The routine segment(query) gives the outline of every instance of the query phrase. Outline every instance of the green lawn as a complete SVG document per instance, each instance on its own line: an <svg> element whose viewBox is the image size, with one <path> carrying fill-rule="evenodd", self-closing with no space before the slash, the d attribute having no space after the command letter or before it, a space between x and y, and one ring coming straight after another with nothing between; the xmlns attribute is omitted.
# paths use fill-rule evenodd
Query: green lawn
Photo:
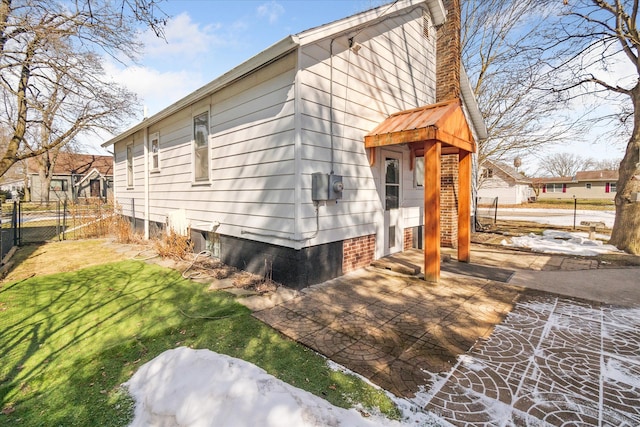
<svg viewBox="0 0 640 427"><path fill-rule="evenodd" d="M349 407L358 402L369 408L377 407L388 416L397 417L398 411L384 394L354 377L331 371L322 357L290 340L253 318L248 310L226 293L206 291L204 285L182 279L179 272L137 261L122 261L72 272L42 276L0 285L0 425L47 426L53 425L120 426L128 424L132 416L132 401L119 385L129 379L140 366L166 350L180 346L209 349L252 362L284 381L323 397L335 405Z"/></svg>

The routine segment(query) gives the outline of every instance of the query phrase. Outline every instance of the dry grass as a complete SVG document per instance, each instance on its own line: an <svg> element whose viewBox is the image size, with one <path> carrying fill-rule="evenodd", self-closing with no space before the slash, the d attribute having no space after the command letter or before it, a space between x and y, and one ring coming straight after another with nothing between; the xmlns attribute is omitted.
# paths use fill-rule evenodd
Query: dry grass
<svg viewBox="0 0 640 427"><path fill-rule="evenodd" d="M189 255L193 253L193 244L187 236L183 236L177 233L171 228L166 235L164 233L160 239L154 240L153 247L162 258L169 258L177 260L185 260Z"/></svg>
<svg viewBox="0 0 640 427"><path fill-rule="evenodd" d="M278 286L278 284L269 278L247 272L241 272L234 278L233 285L236 287L254 291L260 293L272 292L276 290Z"/></svg>
<svg viewBox="0 0 640 427"><path fill-rule="evenodd" d="M49 242L38 245L27 245L19 248L10 261L10 270L2 282L11 282L25 279L29 277L74 271L79 269L111 262L126 260L135 255L142 248L131 246L125 246L116 244L106 239L93 239L91 240L74 240L58 242Z"/></svg>

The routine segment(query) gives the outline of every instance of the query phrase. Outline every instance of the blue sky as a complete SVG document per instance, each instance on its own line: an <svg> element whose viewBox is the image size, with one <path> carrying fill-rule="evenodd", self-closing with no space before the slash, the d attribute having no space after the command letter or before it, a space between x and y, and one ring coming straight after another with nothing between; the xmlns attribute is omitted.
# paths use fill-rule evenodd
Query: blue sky
<svg viewBox="0 0 640 427"><path fill-rule="evenodd" d="M294 34L390 2L390 0L244 0L227 1L215 0L166 0L160 6L171 18L165 30L166 40L160 39L150 30L140 32L140 40L145 44L145 48L137 64L122 64L109 62L105 68L118 80L140 96L140 117L130 123L134 124L141 118L145 105L150 116L154 114L290 34ZM595 135L591 138L598 144L579 143L549 148L548 152L573 152L585 157L607 158L622 157L622 148L626 143L619 144L603 143L601 138ZM523 169L533 172L531 163L536 161L533 156L528 163L526 158Z"/></svg>
<svg viewBox="0 0 640 427"><path fill-rule="evenodd" d="M332 0L328 1L312 0L303 1L271 0L254 1L250 0L228 1L202 0L168 0L160 5L171 18L165 30L166 40L156 37L151 30L140 33L140 39L146 46L137 64L108 64L108 70L119 81L138 94L151 116L196 89L223 74L286 36L360 12L385 3L384 1L368 0Z"/></svg>

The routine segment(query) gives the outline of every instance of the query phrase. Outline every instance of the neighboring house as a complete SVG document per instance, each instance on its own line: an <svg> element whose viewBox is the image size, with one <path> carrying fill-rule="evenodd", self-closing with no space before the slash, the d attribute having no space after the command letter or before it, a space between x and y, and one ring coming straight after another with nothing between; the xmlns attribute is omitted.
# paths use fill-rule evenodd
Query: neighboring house
<svg viewBox="0 0 640 427"><path fill-rule="evenodd" d="M0 178L0 189L6 195L11 198L20 196L24 189L25 185L25 169L23 161L18 161L10 167L8 171Z"/></svg>
<svg viewBox="0 0 640 427"><path fill-rule="evenodd" d="M113 168L113 157L89 154L59 153L53 169L53 176L49 188L49 201L62 200L77 201L89 199L98 199L107 200L112 198ZM30 190L31 201L38 202L45 200L43 196L44 191L39 170L38 159L30 158L27 162L28 185Z"/></svg>
<svg viewBox="0 0 640 427"><path fill-rule="evenodd" d="M538 189L538 199L570 199L574 198L581 199L613 199L615 196L618 177L618 171L606 170L598 171L578 171L574 177L564 177L536 178L533 180L534 184Z"/></svg>
<svg viewBox="0 0 640 427"><path fill-rule="evenodd" d="M197 250L207 249L227 264L266 275L288 286L301 287L342 275L381 257L417 245L424 227L425 275L431 281L439 278L440 243L458 246L460 260L469 261L469 250L471 153L477 139L486 137L486 129L460 61L459 25L459 10L452 6L448 18L441 0L402 0L287 37L102 146L113 147L115 168L114 191L124 214L149 237L167 226L189 234Z"/></svg>
<svg viewBox="0 0 640 427"><path fill-rule="evenodd" d="M498 205L510 205L528 202L533 195L531 186L532 182L531 179L526 177L512 167L500 162L493 162L489 160L485 160L479 169L477 197L486 198L498 198Z"/></svg>

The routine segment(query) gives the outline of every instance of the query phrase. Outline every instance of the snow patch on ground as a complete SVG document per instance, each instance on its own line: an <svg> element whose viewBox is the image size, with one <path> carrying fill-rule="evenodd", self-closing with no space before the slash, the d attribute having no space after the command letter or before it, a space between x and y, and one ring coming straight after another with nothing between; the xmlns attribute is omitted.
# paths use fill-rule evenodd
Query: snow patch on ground
<svg viewBox="0 0 640 427"><path fill-rule="evenodd" d="M375 415L365 418L354 409L348 410L333 406L321 398L282 382L251 363L207 350L197 350L181 347L163 353L140 368L125 385L136 402L135 417L131 427L154 426L189 426L198 427L227 425L252 427L257 426L272 427L351 426L355 427L380 426L431 426L447 424L428 414L415 412L416 408L405 401L400 402L399 409L409 412L403 422L392 421Z"/></svg>
<svg viewBox="0 0 640 427"><path fill-rule="evenodd" d="M599 240L592 240L584 236L584 233L577 233L552 230L545 230L542 236L531 233L525 236L512 237L510 243L505 239L501 243L505 246L530 249L534 252L586 256L595 256L607 253L616 252L620 252L615 246L604 244Z"/></svg>

